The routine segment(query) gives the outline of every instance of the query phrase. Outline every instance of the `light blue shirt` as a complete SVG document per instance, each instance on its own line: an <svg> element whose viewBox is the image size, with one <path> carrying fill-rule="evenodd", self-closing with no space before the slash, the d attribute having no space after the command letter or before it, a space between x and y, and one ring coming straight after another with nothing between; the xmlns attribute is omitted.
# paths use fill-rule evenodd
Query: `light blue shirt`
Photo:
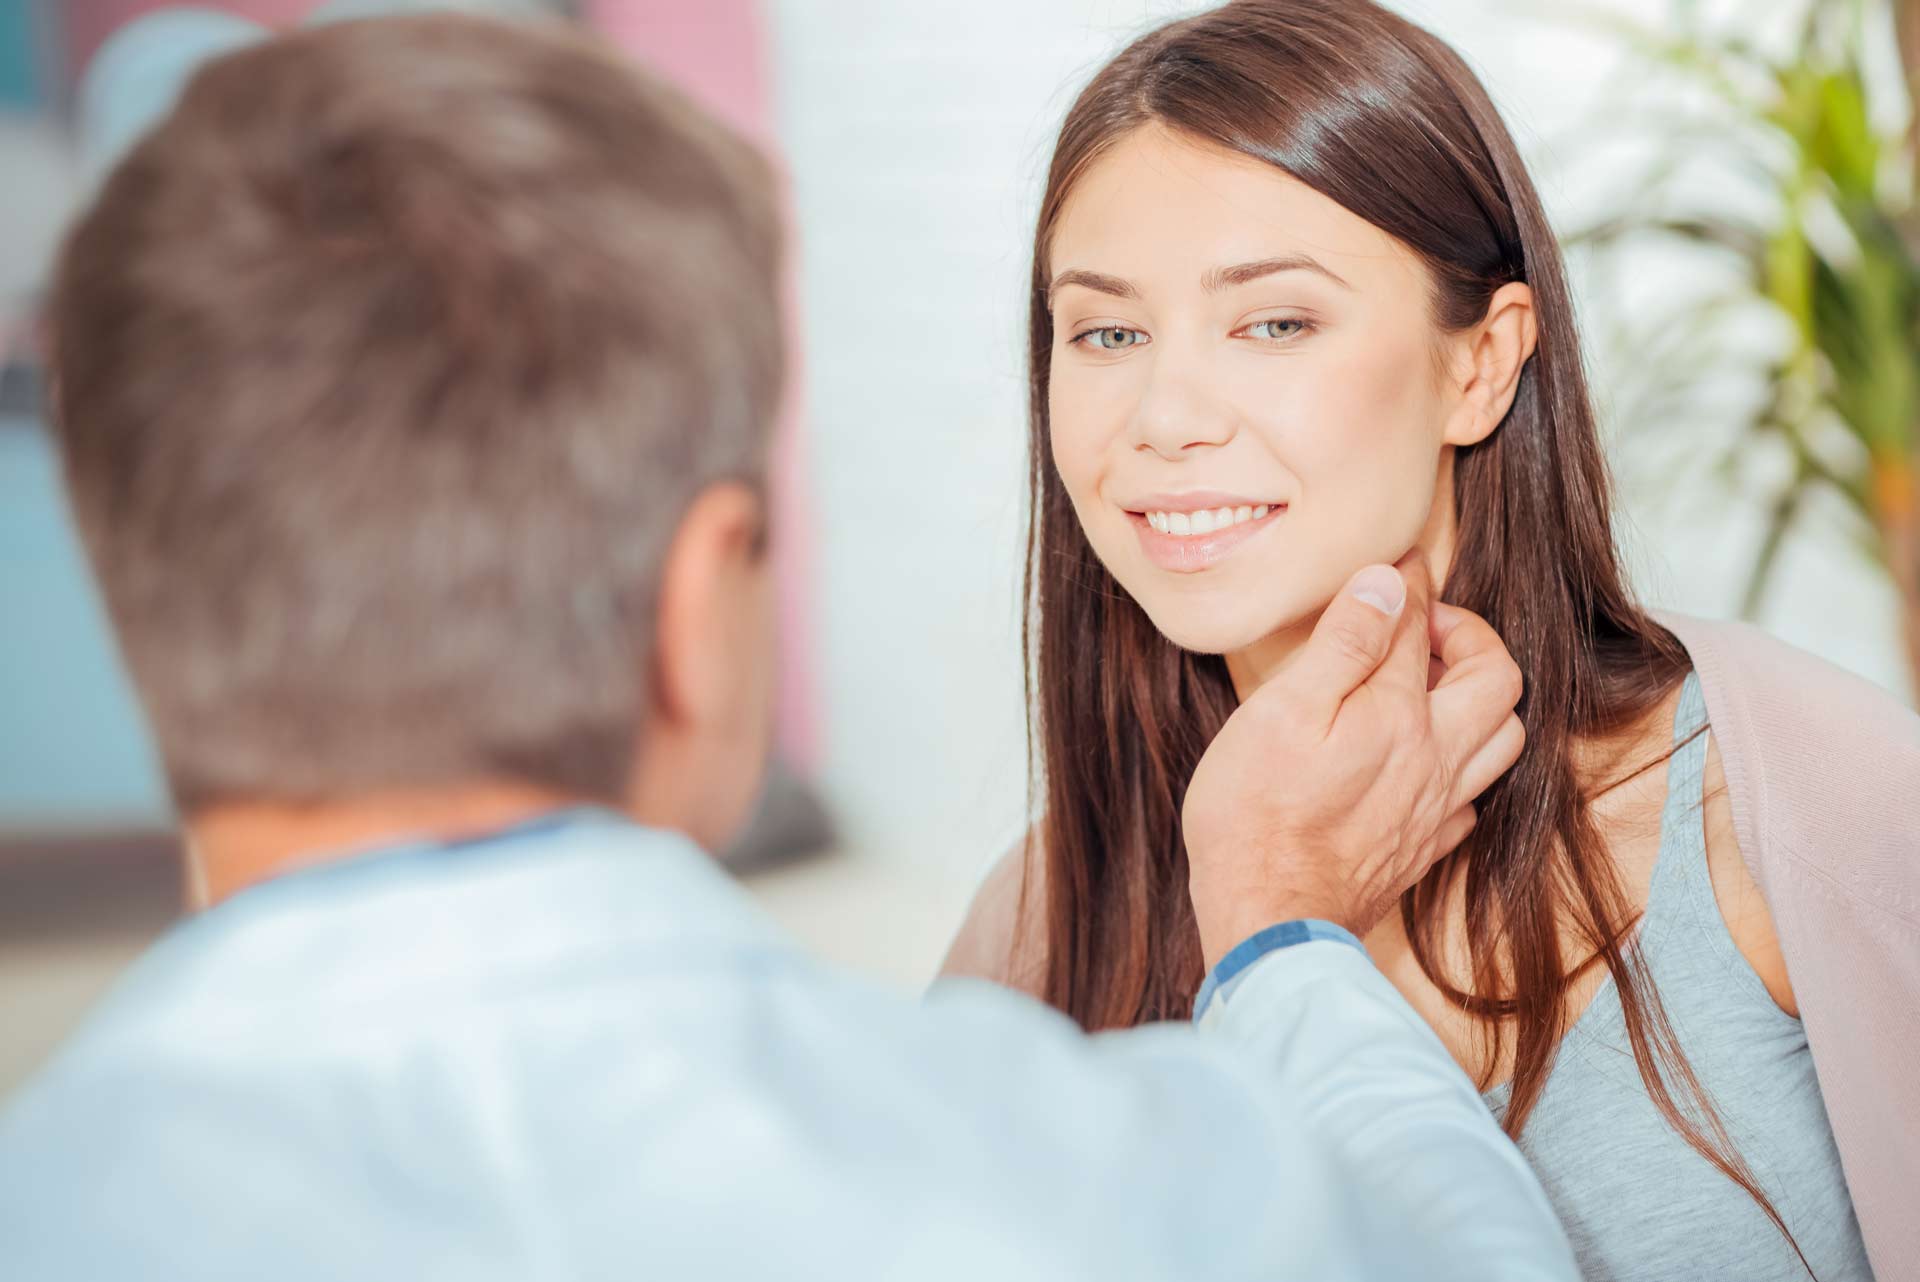
<svg viewBox="0 0 1920 1282"><path fill-rule="evenodd" d="M974 981L942 985L925 1003L894 996L810 960L697 848L599 812L575 812L467 845L405 847L313 867L253 888L184 923L154 949L0 1121L0 1272L17 1282L647 1279L998 1282L1004 1279L1576 1279L1572 1255L1536 1181L1436 1038L1354 946L1316 938L1256 956L1212 997L1198 1028L1168 1025L1089 1039L1042 1005Z"/></svg>

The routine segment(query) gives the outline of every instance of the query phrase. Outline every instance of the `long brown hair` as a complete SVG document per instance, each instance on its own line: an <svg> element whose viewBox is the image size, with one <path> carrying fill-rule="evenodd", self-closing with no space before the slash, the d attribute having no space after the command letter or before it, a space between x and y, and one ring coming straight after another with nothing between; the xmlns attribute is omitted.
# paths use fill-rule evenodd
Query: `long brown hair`
<svg viewBox="0 0 1920 1282"><path fill-rule="evenodd" d="M1053 333L1047 302L1050 239L1066 197L1090 164L1121 136L1151 122L1272 164L1412 247L1430 271L1436 324L1452 333L1479 321L1499 286L1523 280L1532 290L1539 338L1505 422L1485 443L1459 450L1453 474L1459 541L1442 596L1490 620L1525 673L1527 749L1518 764L1482 798L1472 838L1403 898L1402 915L1418 964L1453 1004L1477 1017L1490 1047L1513 1045L1515 1067L1505 1129L1517 1136L1539 1098L1566 1026L1570 985L1599 963L1616 982L1634 1055L1649 1093L1671 1125L1791 1234L1739 1156L1684 1057L1627 935L1636 917L1588 807L1599 788L1575 766L1578 744L1607 741L1650 717L1688 672L1686 651L1634 603L1625 584L1610 528L1609 489L1557 244L1517 150L1483 87L1450 47L1421 28L1362 0L1244 0L1145 34L1100 71L1075 102L1060 132L1039 214L1030 289L1030 512L1024 640L1028 693L1043 762L1044 997L1091 1030L1186 1016L1203 975L1180 823L1184 789L1200 756L1237 702L1223 658L1183 652L1162 636L1096 558L1051 461L1048 385ZM1447 888L1464 876L1471 988L1455 987L1438 969ZM1569 926L1590 953L1571 964L1560 944Z"/></svg>

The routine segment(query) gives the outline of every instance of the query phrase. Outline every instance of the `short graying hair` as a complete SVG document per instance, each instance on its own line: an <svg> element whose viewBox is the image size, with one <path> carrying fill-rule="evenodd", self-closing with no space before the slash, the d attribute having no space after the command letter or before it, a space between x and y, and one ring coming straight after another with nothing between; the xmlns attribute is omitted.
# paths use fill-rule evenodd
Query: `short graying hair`
<svg viewBox="0 0 1920 1282"><path fill-rule="evenodd" d="M679 520L701 489L730 478L761 485L780 379L779 224L769 168L758 154L673 91L563 26L444 15L354 21L286 36L223 58L197 74L174 112L111 175L66 242L50 304L57 428L71 502L180 807L237 799L313 799L479 778L514 778L610 801L625 794L640 726L659 568Z"/></svg>

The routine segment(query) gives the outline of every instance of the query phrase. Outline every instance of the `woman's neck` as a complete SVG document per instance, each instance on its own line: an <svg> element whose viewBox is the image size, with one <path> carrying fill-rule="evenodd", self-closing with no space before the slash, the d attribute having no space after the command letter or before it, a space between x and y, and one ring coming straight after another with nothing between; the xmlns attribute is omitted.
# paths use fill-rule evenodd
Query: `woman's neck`
<svg viewBox="0 0 1920 1282"><path fill-rule="evenodd" d="M1290 667L1312 634L1323 611L1316 611L1312 615L1276 630L1243 649L1225 654L1225 660L1238 700L1244 701L1256 690ZM1435 514L1416 547L1424 550L1431 581L1438 589L1444 582L1453 557L1454 527L1451 503L1436 503Z"/></svg>
<svg viewBox="0 0 1920 1282"><path fill-rule="evenodd" d="M1240 650L1224 655L1228 671L1239 701L1290 667L1317 625L1324 608L1280 628ZM1410 550L1422 551L1437 596L1446 581L1457 546L1458 524L1453 493L1455 458L1452 446L1441 451L1431 506L1424 527Z"/></svg>
<svg viewBox="0 0 1920 1282"><path fill-rule="evenodd" d="M1225 660L1238 700L1244 701L1256 690L1290 667L1319 620L1317 614L1303 621L1270 634L1244 649L1227 654Z"/></svg>

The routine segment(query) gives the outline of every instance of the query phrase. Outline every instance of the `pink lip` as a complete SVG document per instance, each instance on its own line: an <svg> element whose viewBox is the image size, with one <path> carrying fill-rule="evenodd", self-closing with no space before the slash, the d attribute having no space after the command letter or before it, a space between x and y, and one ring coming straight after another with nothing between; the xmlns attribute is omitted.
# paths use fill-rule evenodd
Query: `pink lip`
<svg viewBox="0 0 1920 1282"><path fill-rule="evenodd" d="M1191 491L1179 493L1162 493L1140 496L1121 503L1122 507L1130 513L1137 514L1154 511L1189 513L1201 510L1214 510L1224 507L1229 508L1267 506L1281 506L1270 497L1245 496L1213 491Z"/></svg>
<svg viewBox="0 0 1920 1282"><path fill-rule="evenodd" d="M1275 523L1287 510L1286 506L1269 504L1270 510L1265 517L1237 524L1213 534L1184 536L1165 534L1153 529L1142 512L1127 511L1146 557L1159 568L1178 573L1195 573L1211 568L1243 544ZM1215 502L1212 495L1180 496L1184 500L1204 499L1191 508L1175 505L1150 507L1155 511L1184 511L1212 507L1248 505L1245 500Z"/></svg>

